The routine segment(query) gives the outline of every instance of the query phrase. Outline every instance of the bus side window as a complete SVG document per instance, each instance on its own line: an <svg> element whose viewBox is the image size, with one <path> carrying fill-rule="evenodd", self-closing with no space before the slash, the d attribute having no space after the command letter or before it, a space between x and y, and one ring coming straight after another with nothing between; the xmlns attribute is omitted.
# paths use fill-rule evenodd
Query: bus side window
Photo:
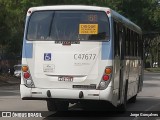
<svg viewBox="0 0 160 120"><path fill-rule="evenodd" d="M138 56L140 57L141 56L140 53L140 37L138 35Z"/></svg>
<svg viewBox="0 0 160 120"><path fill-rule="evenodd" d="M127 28L125 27L123 27L124 33L123 32L124 36L123 34L124 38L123 36L124 40L124 55L127 56L128 46L127 41L128 43L127 32Z"/></svg>
<svg viewBox="0 0 160 120"><path fill-rule="evenodd" d="M134 36L134 56L137 56L137 33L135 33Z"/></svg>
<svg viewBox="0 0 160 120"><path fill-rule="evenodd" d="M136 36L135 43L136 41L135 52L136 56L138 56L138 34L136 32Z"/></svg>
<svg viewBox="0 0 160 120"><path fill-rule="evenodd" d="M138 55L142 60L143 58L143 45L141 36L139 34L138 39Z"/></svg>
<svg viewBox="0 0 160 120"><path fill-rule="evenodd" d="M137 56L135 54L135 48L136 44L135 46L136 40L135 42L136 39L134 31L133 34L133 41L132 39L133 45L133 50L132 48L133 52L133 56Z"/></svg>
<svg viewBox="0 0 160 120"><path fill-rule="evenodd" d="M128 39L127 38L128 43L127 41L128 47L127 54L129 57L130 53L130 49L129 51L130 47L130 33L129 29L127 29L127 33Z"/></svg>
<svg viewBox="0 0 160 120"><path fill-rule="evenodd" d="M129 35L128 30L129 29L125 28L125 37L126 35L125 42L125 56L128 56L128 52L129 50L128 51L129 47L129 43L128 45L129 41Z"/></svg>
<svg viewBox="0 0 160 120"><path fill-rule="evenodd" d="M136 55L136 36L135 32L132 31L132 46L133 46L132 50L133 52L132 51L134 58Z"/></svg>
<svg viewBox="0 0 160 120"><path fill-rule="evenodd" d="M114 20L114 54L115 56L119 56L120 55L120 51L119 38L119 29L118 25Z"/></svg>
<svg viewBox="0 0 160 120"><path fill-rule="evenodd" d="M133 56L133 33L134 32L130 31L130 56Z"/></svg>

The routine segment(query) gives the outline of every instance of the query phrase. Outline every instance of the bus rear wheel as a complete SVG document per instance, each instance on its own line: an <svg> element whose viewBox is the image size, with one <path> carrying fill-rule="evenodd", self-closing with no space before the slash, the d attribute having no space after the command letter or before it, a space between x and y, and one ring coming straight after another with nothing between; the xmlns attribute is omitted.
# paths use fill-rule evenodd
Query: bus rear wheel
<svg viewBox="0 0 160 120"><path fill-rule="evenodd" d="M68 110L69 102L67 101L53 100L47 100L47 107L49 111L67 111Z"/></svg>
<svg viewBox="0 0 160 120"><path fill-rule="evenodd" d="M55 101L56 107L57 107L57 111L67 111L68 110L69 102L67 101L57 101L59 100Z"/></svg>
<svg viewBox="0 0 160 120"><path fill-rule="evenodd" d="M47 100L47 105L48 111L56 111L57 107L56 109L55 101L53 100Z"/></svg>
<svg viewBox="0 0 160 120"><path fill-rule="evenodd" d="M136 101L137 93L136 95L131 98L130 98L128 102L131 103L135 103Z"/></svg>

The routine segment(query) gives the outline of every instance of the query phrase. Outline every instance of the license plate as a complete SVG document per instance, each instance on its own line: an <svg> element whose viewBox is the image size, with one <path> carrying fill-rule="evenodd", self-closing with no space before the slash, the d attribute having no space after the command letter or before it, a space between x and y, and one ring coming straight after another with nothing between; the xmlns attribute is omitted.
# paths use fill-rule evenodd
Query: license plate
<svg viewBox="0 0 160 120"><path fill-rule="evenodd" d="M62 77L58 77L58 81L62 81L73 82L73 77L68 76L64 76Z"/></svg>

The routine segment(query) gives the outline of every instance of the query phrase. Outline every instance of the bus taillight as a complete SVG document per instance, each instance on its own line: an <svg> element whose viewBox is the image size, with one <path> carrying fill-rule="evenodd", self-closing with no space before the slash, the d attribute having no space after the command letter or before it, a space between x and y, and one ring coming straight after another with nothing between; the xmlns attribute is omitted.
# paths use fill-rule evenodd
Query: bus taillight
<svg viewBox="0 0 160 120"><path fill-rule="evenodd" d="M97 89L102 90L106 89L111 80L112 74L112 66L107 66L105 69L102 77Z"/></svg>
<svg viewBox="0 0 160 120"><path fill-rule="evenodd" d="M25 79L26 79L30 78L30 74L27 72L26 71L23 75Z"/></svg>
<svg viewBox="0 0 160 120"><path fill-rule="evenodd" d="M107 68L106 67L105 72L108 76L109 73L110 75L112 71L111 68Z"/></svg>
<svg viewBox="0 0 160 120"><path fill-rule="evenodd" d="M22 66L22 70L23 72L27 72L28 70L28 66Z"/></svg>
<svg viewBox="0 0 160 120"><path fill-rule="evenodd" d="M103 75L103 80L105 81L109 80L109 75Z"/></svg>
<svg viewBox="0 0 160 120"><path fill-rule="evenodd" d="M30 87L28 88L32 88L35 87L34 83L32 79L32 77L30 73L29 67L27 65L23 65L22 68L22 78L24 82L25 86Z"/></svg>

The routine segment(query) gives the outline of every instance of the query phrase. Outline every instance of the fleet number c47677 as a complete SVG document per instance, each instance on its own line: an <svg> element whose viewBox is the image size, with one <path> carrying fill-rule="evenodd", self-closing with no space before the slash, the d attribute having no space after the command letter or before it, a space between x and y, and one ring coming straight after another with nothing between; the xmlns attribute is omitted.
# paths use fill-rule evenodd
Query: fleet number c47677
<svg viewBox="0 0 160 120"><path fill-rule="evenodd" d="M96 56L96 54L74 54L74 59L77 60L95 60Z"/></svg>

